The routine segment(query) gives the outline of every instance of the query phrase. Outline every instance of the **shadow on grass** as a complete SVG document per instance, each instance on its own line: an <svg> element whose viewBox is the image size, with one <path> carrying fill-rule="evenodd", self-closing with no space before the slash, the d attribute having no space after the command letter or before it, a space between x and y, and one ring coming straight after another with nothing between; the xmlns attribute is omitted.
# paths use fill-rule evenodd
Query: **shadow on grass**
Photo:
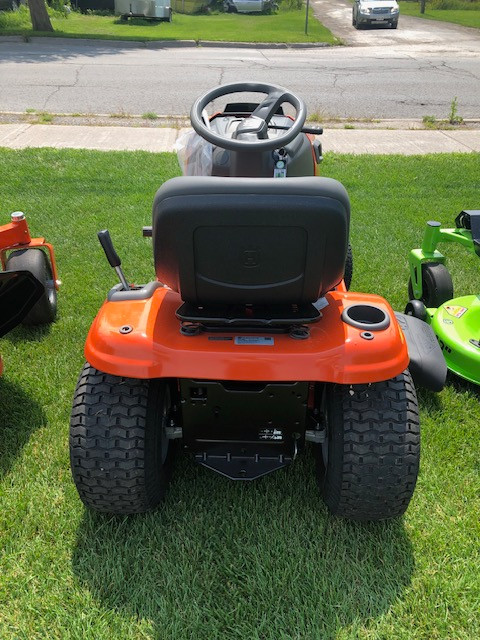
<svg viewBox="0 0 480 640"><path fill-rule="evenodd" d="M149 621L153 628L152 637L199 638L323 638L334 638L340 629L355 628L375 620L399 600L411 580L414 564L411 544L401 520L371 524L349 523L329 515L319 497L315 483L312 456L308 453L290 469L251 483L234 483L196 466L187 457L181 457L176 466L174 480L165 503L157 512L139 516L117 518L86 512L77 532L77 542L72 561L75 578L105 607L122 615L126 622L134 618Z"/></svg>
<svg viewBox="0 0 480 640"><path fill-rule="evenodd" d="M0 479L8 472L13 462L27 442L31 433L46 424L46 417L41 407L34 401L19 387L0 377L0 399L1 403L0 418Z"/></svg>
<svg viewBox="0 0 480 640"><path fill-rule="evenodd" d="M119 18L113 22L115 24L126 25L139 26L143 26L147 27L158 26L161 22L161 21L138 18L133 17L126 20Z"/></svg>
<svg viewBox="0 0 480 640"><path fill-rule="evenodd" d="M5 342L9 342L14 345L29 342L41 342L48 336L51 330L51 323L39 326L31 327L20 325L16 327L2 338Z"/></svg>
<svg viewBox="0 0 480 640"><path fill-rule="evenodd" d="M456 375L449 371L447 377L447 383L451 385L456 391L461 393L466 392L480 399L480 386L466 380Z"/></svg>

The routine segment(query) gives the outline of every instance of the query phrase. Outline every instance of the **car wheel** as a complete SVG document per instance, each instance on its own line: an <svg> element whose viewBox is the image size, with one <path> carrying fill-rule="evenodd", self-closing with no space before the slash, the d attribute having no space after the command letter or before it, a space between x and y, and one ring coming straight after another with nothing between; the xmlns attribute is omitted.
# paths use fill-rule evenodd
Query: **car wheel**
<svg viewBox="0 0 480 640"><path fill-rule="evenodd" d="M393 29L397 29L398 23L398 21L395 21L391 23L391 28Z"/></svg>

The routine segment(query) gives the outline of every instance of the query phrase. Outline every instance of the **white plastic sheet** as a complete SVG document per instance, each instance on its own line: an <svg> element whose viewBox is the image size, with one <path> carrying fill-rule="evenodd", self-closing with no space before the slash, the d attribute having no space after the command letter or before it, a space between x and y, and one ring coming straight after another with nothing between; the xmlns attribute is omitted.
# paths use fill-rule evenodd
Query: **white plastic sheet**
<svg viewBox="0 0 480 640"><path fill-rule="evenodd" d="M174 146L183 175L188 176L212 176L212 145L201 137L192 129L179 136Z"/></svg>

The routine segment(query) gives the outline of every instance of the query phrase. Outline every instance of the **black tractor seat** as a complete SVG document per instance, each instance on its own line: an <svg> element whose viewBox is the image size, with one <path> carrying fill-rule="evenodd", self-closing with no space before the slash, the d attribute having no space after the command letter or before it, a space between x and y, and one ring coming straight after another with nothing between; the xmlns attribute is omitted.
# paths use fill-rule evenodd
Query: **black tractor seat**
<svg viewBox="0 0 480 640"><path fill-rule="evenodd" d="M287 179L196 177L180 177L168 181L157 192L153 207L153 240L156 277L178 293L185 304L176 312L181 321L219 325L228 324L263 326L311 322L320 316L312 304L335 287L343 278L348 241L350 213L349 198L343 185L334 179L318 177L304 177Z"/></svg>

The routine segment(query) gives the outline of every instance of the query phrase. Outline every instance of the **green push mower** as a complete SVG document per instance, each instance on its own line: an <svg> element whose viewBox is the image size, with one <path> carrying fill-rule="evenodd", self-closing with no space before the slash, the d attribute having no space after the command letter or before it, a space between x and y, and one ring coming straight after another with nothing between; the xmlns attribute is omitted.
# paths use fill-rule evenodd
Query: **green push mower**
<svg viewBox="0 0 480 640"><path fill-rule="evenodd" d="M457 375L475 384L480 385L480 293L454 298L452 278L445 265L446 257L436 249L439 243L454 242L464 247L471 253L480 258L480 210L464 210L455 219L456 228L442 229L439 222L428 221L421 248L412 250L409 255L410 278L409 287L410 300L406 306L405 313L425 321L431 325L445 358L448 369Z"/></svg>

